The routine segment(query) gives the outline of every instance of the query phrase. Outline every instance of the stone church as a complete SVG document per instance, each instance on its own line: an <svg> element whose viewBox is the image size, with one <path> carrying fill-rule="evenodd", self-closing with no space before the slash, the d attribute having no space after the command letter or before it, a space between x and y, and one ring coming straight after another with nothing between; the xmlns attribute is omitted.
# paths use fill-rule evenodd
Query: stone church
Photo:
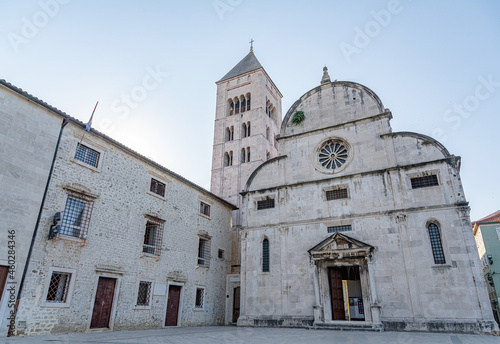
<svg viewBox="0 0 500 344"><path fill-rule="evenodd" d="M470 229L469 209L460 178L460 159L431 137L411 132L393 132L390 125L392 115L375 93L366 86L353 82L331 80L325 66L320 85L308 91L293 104L282 120L281 111L281 92L251 51L217 83L217 94L211 191L239 207L233 213L233 248L232 271L227 282L226 322L236 322L240 326L304 326L359 329L488 332L496 328Z"/></svg>

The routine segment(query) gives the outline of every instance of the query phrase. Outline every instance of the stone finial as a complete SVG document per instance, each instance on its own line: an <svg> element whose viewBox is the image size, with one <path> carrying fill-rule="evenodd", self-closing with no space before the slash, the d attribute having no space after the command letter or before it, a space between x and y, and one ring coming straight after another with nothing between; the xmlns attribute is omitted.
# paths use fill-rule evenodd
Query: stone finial
<svg viewBox="0 0 500 344"><path fill-rule="evenodd" d="M323 76L321 80L321 84L331 83L331 81L330 77L328 73L328 68L325 66L323 69Z"/></svg>

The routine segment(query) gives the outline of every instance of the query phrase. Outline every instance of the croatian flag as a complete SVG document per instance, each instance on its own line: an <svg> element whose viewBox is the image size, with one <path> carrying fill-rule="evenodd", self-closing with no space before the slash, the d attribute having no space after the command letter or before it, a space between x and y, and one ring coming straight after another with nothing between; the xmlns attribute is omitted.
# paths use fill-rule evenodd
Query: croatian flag
<svg viewBox="0 0 500 344"><path fill-rule="evenodd" d="M98 100L97 102L90 118L87 124L86 123L86 127L85 131L89 132L91 128L93 117L93 116L98 104Z"/></svg>

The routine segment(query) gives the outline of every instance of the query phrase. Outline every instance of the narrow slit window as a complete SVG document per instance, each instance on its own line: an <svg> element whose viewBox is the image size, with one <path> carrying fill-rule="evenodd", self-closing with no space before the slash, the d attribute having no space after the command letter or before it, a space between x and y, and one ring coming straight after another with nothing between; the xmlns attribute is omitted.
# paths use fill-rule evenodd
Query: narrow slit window
<svg viewBox="0 0 500 344"><path fill-rule="evenodd" d="M263 240L262 247L262 271L264 272L268 272L270 271L269 260L269 241L267 238Z"/></svg>
<svg viewBox="0 0 500 344"><path fill-rule="evenodd" d="M445 264L446 262L443 250L441 238L439 229L437 225L432 223L428 226L429 236L435 264Z"/></svg>

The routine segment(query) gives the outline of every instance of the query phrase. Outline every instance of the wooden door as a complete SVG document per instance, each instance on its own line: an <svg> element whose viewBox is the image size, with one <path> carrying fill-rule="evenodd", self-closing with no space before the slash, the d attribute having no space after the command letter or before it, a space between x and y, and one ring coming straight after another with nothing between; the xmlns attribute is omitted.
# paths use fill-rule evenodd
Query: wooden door
<svg viewBox="0 0 500 344"><path fill-rule="evenodd" d="M333 320L345 320L345 315L343 295L342 282L342 274L340 268L329 268L330 289L331 293L332 312Z"/></svg>
<svg viewBox="0 0 500 344"><path fill-rule="evenodd" d="M170 284L169 288L167 304L167 309L165 322L165 326L177 326L178 322L178 315L180 302L180 298L181 286L171 285Z"/></svg>
<svg viewBox="0 0 500 344"><path fill-rule="evenodd" d="M2 300L4 287L8 276L9 267L7 266L0 266L0 300Z"/></svg>
<svg viewBox="0 0 500 344"><path fill-rule="evenodd" d="M104 328L109 327L109 324L111 316L115 287L116 279L111 278L99 277L99 279L95 298L93 311L91 323L90 328Z"/></svg>
<svg viewBox="0 0 500 344"><path fill-rule="evenodd" d="M233 302L233 313L232 322L235 323L236 323L239 317L240 311L240 287L236 287L235 289L234 287Z"/></svg>

